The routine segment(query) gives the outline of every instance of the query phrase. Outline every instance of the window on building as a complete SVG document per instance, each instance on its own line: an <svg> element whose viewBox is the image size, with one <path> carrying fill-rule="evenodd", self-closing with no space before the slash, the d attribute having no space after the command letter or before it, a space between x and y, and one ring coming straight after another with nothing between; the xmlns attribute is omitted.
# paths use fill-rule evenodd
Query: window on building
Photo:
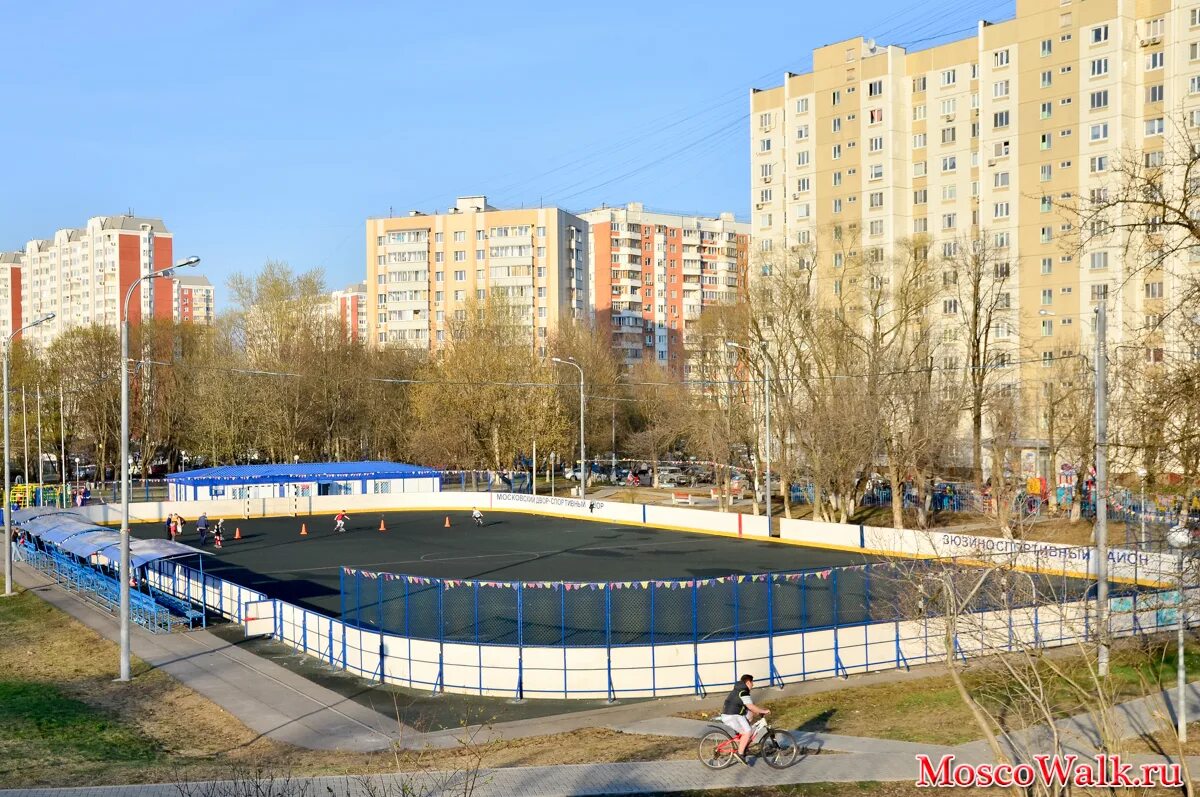
<svg viewBox="0 0 1200 797"><path fill-rule="evenodd" d="M1147 86L1146 93L1146 103L1157 103L1163 101L1164 94L1163 85L1161 84Z"/></svg>
<svg viewBox="0 0 1200 797"><path fill-rule="evenodd" d="M993 55L994 67L998 68L1009 65L1010 59L1010 53L1008 49L994 51Z"/></svg>
<svg viewBox="0 0 1200 797"><path fill-rule="evenodd" d="M770 152L772 147L770 138L760 138L760 143L759 152Z"/></svg>
<svg viewBox="0 0 1200 797"><path fill-rule="evenodd" d="M1109 62L1108 58L1100 58L1096 59L1092 59L1090 63L1090 73L1092 77L1098 77L1108 74L1109 68Z"/></svg>
<svg viewBox="0 0 1200 797"><path fill-rule="evenodd" d="M1108 90L1092 91L1089 96L1089 106L1091 110L1095 110L1108 107Z"/></svg>
<svg viewBox="0 0 1200 797"><path fill-rule="evenodd" d="M993 83L993 97L998 99L1008 97L1010 92L1010 82L1007 80L1003 80Z"/></svg>
<svg viewBox="0 0 1200 797"><path fill-rule="evenodd" d="M953 144L956 140L956 127L949 127L941 129L941 140L942 144Z"/></svg>
<svg viewBox="0 0 1200 797"><path fill-rule="evenodd" d="M1163 51L1156 51L1148 54L1146 60L1146 71L1152 71L1162 69L1165 63L1165 55Z"/></svg>
<svg viewBox="0 0 1200 797"><path fill-rule="evenodd" d="M1090 132L1089 136L1091 141L1100 141L1108 138L1108 122L1098 123L1090 125Z"/></svg>
<svg viewBox="0 0 1200 797"><path fill-rule="evenodd" d="M950 86L956 83L956 69L949 69L941 72L941 86Z"/></svg>
<svg viewBox="0 0 1200 797"><path fill-rule="evenodd" d="M997 112L993 114L993 125L994 129L1008 128L1010 115L1008 110Z"/></svg>
<svg viewBox="0 0 1200 797"><path fill-rule="evenodd" d="M913 92L916 93L926 91L927 79L924 75L913 79Z"/></svg>
<svg viewBox="0 0 1200 797"><path fill-rule="evenodd" d="M868 97L875 97L882 96L883 92L883 80L876 80L868 83Z"/></svg>
<svg viewBox="0 0 1200 797"><path fill-rule="evenodd" d="M801 98L797 100L796 107L796 113L806 113L809 109L809 102L808 98Z"/></svg>
<svg viewBox="0 0 1200 797"><path fill-rule="evenodd" d="M1149 119L1145 121L1145 136L1162 136L1164 129L1164 119L1160 117L1158 118Z"/></svg>
<svg viewBox="0 0 1200 797"><path fill-rule="evenodd" d="M1052 70L1041 71L1040 78L1040 88L1049 88L1052 84Z"/></svg>
<svg viewBox="0 0 1200 797"><path fill-rule="evenodd" d="M1090 254L1090 261L1089 265L1091 269L1106 269L1108 266L1108 252L1104 251L1099 252L1094 252Z"/></svg>
<svg viewBox="0 0 1200 797"><path fill-rule="evenodd" d="M1092 28L1090 32L1090 40L1092 44L1098 44L1108 41L1109 35L1109 25L1101 25Z"/></svg>
<svg viewBox="0 0 1200 797"><path fill-rule="evenodd" d="M1041 41L1040 50L1040 57L1046 57L1051 55L1053 50L1051 39L1046 39Z"/></svg>

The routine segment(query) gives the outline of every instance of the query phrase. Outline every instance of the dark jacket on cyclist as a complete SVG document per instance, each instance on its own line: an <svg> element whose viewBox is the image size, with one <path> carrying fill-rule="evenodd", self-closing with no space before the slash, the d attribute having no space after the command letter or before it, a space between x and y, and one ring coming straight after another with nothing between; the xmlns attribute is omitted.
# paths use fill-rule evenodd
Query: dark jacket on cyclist
<svg viewBox="0 0 1200 797"><path fill-rule="evenodd" d="M754 702L751 698L751 689L743 682L738 682L726 697L723 705L722 714L729 715L744 715L747 713L746 702Z"/></svg>

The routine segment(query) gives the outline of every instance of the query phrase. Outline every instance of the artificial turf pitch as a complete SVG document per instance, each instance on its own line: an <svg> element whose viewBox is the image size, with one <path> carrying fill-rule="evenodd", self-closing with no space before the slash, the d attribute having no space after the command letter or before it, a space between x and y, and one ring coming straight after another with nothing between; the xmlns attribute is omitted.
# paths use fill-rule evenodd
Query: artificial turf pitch
<svg viewBox="0 0 1200 797"><path fill-rule="evenodd" d="M332 515L244 519L226 518L223 550L206 544L205 572L295 604L337 617L341 609L340 568L463 580L601 582L630 580L711 578L733 574L764 573L856 564L869 560L861 555L762 541L568 518L493 511L486 512L483 527L476 526L467 511L406 511L350 515L345 533L335 533ZM139 538L165 538L164 523L132 525L132 533ZM178 541L197 547L196 516L186 517L185 533ZM299 535L303 523L309 534ZM243 539L233 539L238 528ZM452 526L443 527L447 515Z"/></svg>

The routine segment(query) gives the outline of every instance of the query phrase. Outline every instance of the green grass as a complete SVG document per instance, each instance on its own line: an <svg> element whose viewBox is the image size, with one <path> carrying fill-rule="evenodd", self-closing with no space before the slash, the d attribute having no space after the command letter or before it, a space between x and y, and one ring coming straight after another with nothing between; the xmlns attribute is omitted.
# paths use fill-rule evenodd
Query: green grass
<svg viewBox="0 0 1200 797"><path fill-rule="evenodd" d="M0 680L0 777L11 767L27 766L39 761L41 766L55 766L71 761L125 763L147 763L159 758L159 751L154 741L117 719L63 694L57 686L47 683Z"/></svg>

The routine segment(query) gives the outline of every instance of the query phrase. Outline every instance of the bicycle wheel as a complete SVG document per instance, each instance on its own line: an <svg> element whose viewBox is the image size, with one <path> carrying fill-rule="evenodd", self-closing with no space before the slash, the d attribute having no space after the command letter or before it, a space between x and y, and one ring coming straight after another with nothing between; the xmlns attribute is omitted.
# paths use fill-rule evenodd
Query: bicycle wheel
<svg viewBox="0 0 1200 797"><path fill-rule="evenodd" d="M776 769L781 769L789 767L797 760L799 753L799 748L794 737L787 731L772 729L762 740L760 744L760 754L764 762L770 767Z"/></svg>
<svg viewBox="0 0 1200 797"><path fill-rule="evenodd" d="M698 755L700 762L709 768L719 770L730 766L734 760L734 746L730 735L720 730L712 730L705 734L700 740L698 748Z"/></svg>

